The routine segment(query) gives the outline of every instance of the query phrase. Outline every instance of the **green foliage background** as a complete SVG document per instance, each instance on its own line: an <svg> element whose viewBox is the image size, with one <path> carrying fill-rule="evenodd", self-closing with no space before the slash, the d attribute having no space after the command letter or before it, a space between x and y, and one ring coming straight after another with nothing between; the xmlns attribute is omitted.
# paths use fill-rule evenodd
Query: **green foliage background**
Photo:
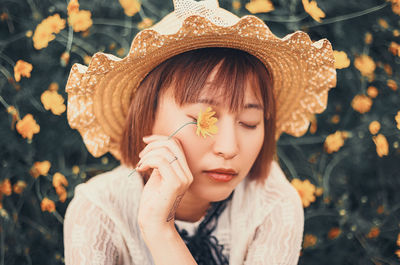
<svg viewBox="0 0 400 265"><path fill-rule="evenodd" d="M390 2L379 0L350 1L346 0L318 0L318 6L327 14L320 24L314 20L305 12L300 0L273 0L275 11L258 14L278 37L282 37L296 30L306 30L314 41L328 37L335 50L345 51L352 62L349 68L338 70L338 86L330 91L327 111L317 116L318 129L315 134L308 133L299 139L284 134L278 142L278 153L282 167L290 180L294 178L309 179L316 187L323 187L323 193L305 211L305 235L313 235L317 241L303 248L298 264L399 264L399 259L395 253L400 247L396 245L400 222L399 168L400 154L399 144L400 132L396 127L395 117L400 108L400 90L394 91L386 85L388 78L400 83L400 57L389 52L388 48L392 40L400 44L400 37L392 35L394 29L400 30L400 16L393 13ZM103 171L110 170L118 164L109 154L99 158L92 157L87 151L78 132L69 128L65 112L59 117L45 110L39 98L53 81L60 85L59 93L66 99L64 88L72 63L83 63L84 56L92 56L97 50L114 54L127 52L131 41L138 31L137 25L145 16L157 21L173 10L172 1L158 0L143 0L141 12L128 18L117 0L80 0L80 8L92 12L93 25L86 34L73 32L67 25L46 48L37 51L33 46L32 38L26 36L26 31L33 31L42 20L57 12L62 18L67 19L67 1L57 0L1 0L0 5L0 14L6 14L0 22L0 180L9 179L13 185L20 179L28 184L23 193L2 197L3 208L0 212L0 265L29 264L63 264L62 222L66 207L71 199L76 185ZM20 136L12 124L12 117L5 108L9 105L16 106L21 118L30 112L40 126L40 131L30 142ZM365 94L369 85L375 85L380 91L369 112L361 114L352 109L351 102L356 94ZM381 132L389 142L389 156L378 157L368 126L374 119L382 124ZM368 54L376 63L381 62L375 71L375 80L370 82L354 67L353 62L359 54ZM340 151L327 155L323 147L326 136L339 130L348 132L349 136ZM60 202L51 182L55 172L60 172L68 178L68 197L65 203ZM30 78L24 78L17 84L13 79L14 64L20 59L29 62L34 66ZM48 175L34 179L29 172L35 161L51 161L51 167ZM232 9L232 1L220 0L220 6L242 16L250 13L245 8L246 1L241 1L241 8L237 10ZM40 201L46 196L56 202L56 213L41 212ZM331 228L339 228L341 232L335 239L327 238ZM65 52L70 52L70 61L64 66L59 57ZM365 44L364 39L366 32L372 33L373 39L372 44ZM390 77L383 69L382 64L389 64L394 71ZM381 232L373 238L367 236L373 226ZM384 18L389 25L388 29L379 25L378 20ZM331 118L338 114L341 120L334 124ZM74 174L71 168L79 165L80 173Z"/></svg>

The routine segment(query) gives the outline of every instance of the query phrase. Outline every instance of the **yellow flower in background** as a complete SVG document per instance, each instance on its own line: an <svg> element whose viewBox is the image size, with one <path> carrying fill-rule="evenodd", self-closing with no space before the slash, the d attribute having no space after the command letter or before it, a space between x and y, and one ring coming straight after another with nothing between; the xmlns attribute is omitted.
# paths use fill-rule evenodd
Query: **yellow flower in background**
<svg viewBox="0 0 400 265"><path fill-rule="evenodd" d="M396 117L395 115L395 120L397 123L397 127L400 131L400 109L397 113Z"/></svg>
<svg viewBox="0 0 400 265"><path fill-rule="evenodd" d="M369 32L368 31L365 35L365 39L364 40L366 44L371 44L373 39L372 34Z"/></svg>
<svg viewBox="0 0 400 265"><path fill-rule="evenodd" d="M35 49L41 49L47 47L49 42L53 40L55 37L54 33L58 33L63 29L65 28L66 20L61 18L59 14L54 14L56 15L50 16L45 19L39 24L37 26L34 33L33 37L32 37Z"/></svg>
<svg viewBox="0 0 400 265"><path fill-rule="evenodd" d="M39 133L40 131L40 127L36 122L31 114L27 114L23 119L18 121L16 125L16 127L17 131L21 134L23 138L27 138L30 140L32 139L33 135Z"/></svg>
<svg viewBox="0 0 400 265"><path fill-rule="evenodd" d="M384 70L390 77L393 73L392 67L388 64L384 64Z"/></svg>
<svg viewBox="0 0 400 265"><path fill-rule="evenodd" d="M315 185L314 185L307 179L303 181L297 178L294 178L291 182L291 183L295 189L296 189L300 196L304 208L309 206L312 201L313 203L316 199L315 195L316 189Z"/></svg>
<svg viewBox="0 0 400 265"><path fill-rule="evenodd" d="M53 176L52 183L54 187L63 186L68 186L68 182L64 175L58 172L56 172Z"/></svg>
<svg viewBox="0 0 400 265"><path fill-rule="evenodd" d="M311 234L305 234L303 242L303 248L308 248L314 246L317 242L317 237Z"/></svg>
<svg viewBox="0 0 400 265"><path fill-rule="evenodd" d="M41 209L43 212L46 211L51 212L55 211L55 203L51 200L46 197L42 200L41 205Z"/></svg>
<svg viewBox="0 0 400 265"><path fill-rule="evenodd" d="M136 0L119 0L119 2L123 8L124 9L124 13L128 16L132 16L139 12L140 8L140 2Z"/></svg>
<svg viewBox="0 0 400 265"><path fill-rule="evenodd" d="M370 79L374 78L373 77L374 72L376 68L376 64L375 63L371 57L365 54L363 54L355 58L354 62L354 66L360 71L361 75L368 77Z"/></svg>
<svg viewBox="0 0 400 265"><path fill-rule="evenodd" d="M70 54L67 52L63 52L61 56L60 57L60 61L61 65L65 67L68 63L70 58Z"/></svg>
<svg viewBox="0 0 400 265"><path fill-rule="evenodd" d="M400 31L396 29L395 30L394 29L392 33L394 34L392 35L396 37L400 36Z"/></svg>
<svg viewBox="0 0 400 265"><path fill-rule="evenodd" d="M19 180L13 185L13 192L17 194L21 194L25 188L26 188L27 184L25 181Z"/></svg>
<svg viewBox="0 0 400 265"><path fill-rule="evenodd" d="M369 86L367 90L367 93L370 98L376 98L378 94L378 89L374 86Z"/></svg>
<svg viewBox="0 0 400 265"><path fill-rule="evenodd" d="M334 152L336 152L344 145L344 141L347 137L344 132L338 131L337 131L333 134L331 134L326 137L324 144L324 148L327 153L330 154Z"/></svg>
<svg viewBox="0 0 400 265"><path fill-rule="evenodd" d="M371 109L372 103L373 105L372 99L365 95L361 94L359 94L354 97L351 103L351 105L355 111L356 111L362 114L367 112Z"/></svg>
<svg viewBox="0 0 400 265"><path fill-rule="evenodd" d="M309 119L311 124L309 130L311 134L315 134L315 131L316 133L318 127L317 122L316 116L315 115L311 115L311 117Z"/></svg>
<svg viewBox="0 0 400 265"><path fill-rule="evenodd" d="M153 25L154 22L155 21L147 17L146 17L139 23L138 24L138 29L141 30L142 30L149 27Z"/></svg>
<svg viewBox="0 0 400 265"><path fill-rule="evenodd" d="M30 171L30 174L36 179L39 175L45 176L47 175L49 170L51 166L51 164L49 161L45 160L46 161L39 162L35 162Z"/></svg>
<svg viewBox="0 0 400 265"><path fill-rule="evenodd" d="M384 19L380 18L378 21L378 23L382 28L387 29L389 28L389 26L388 22Z"/></svg>
<svg viewBox="0 0 400 265"><path fill-rule="evenodd" d="M392 4L392 10L395 14L400 15L400 1L398 0L390 0L390 1Z"/></svg>
<svg viewBox="0 0 400 265"><path fill-rule="evenodd" d="M387 86L389 87L394 91L396 91L398 88L397 84L394 80L390 79L388 80L387 81Z"/></svg>
<svg viewBox="0 0 400 265"><path fill-rule="evenodd" d="M241 2L238 0L233 0L232 3L232 8L236 11L238 11L239 10L241 6Z"/></svg>
<svg viewBox="0 0 400 265"><path fill-rule="evenodd" d="M251 0L250 2L245 5L245 7L249 12L253 14L260 13L266 13L274 10L274 7L271 1L269 0Z"/></svg>
<svg viewBox="0 0 400 265"><path fill-rule="evenodd" d="M17 82L18 82L21 80L21 76L25 77L30 78L31 74L31 72L33 68L32 64L29 63L22 60L18 60L16 63L16 65L14 67L14 77Z"/></svg>
<svg viewBox="0 0 400 265"><path fill-rule="evenodd" d="M78 12L74 12L69 15L68 20L69 25L72 26L74 31L76 32L85 31L92 26L93 23L91 17L91 12L87 10L79 10Z"/></svg>
<svg viewBox="0 0 400 265"><path fill-rule="evenodd" d="M372 135L374 135L378 133L381 128L381 126L379 122L377 121L372 121L369 125L369 130Z"/></svg>
<svg viewBox="0 0 400 265"><path fill-rule="evenodd" d="M326 16L324 12L317 6L317 2L313 0L310 2L307 0L302 0L302 2L304 9L312 18L318 22L321 22L321 18L323 18Z"/></svg>
<svg viewBox="0 0 400 265"><path fill-rule="evenodd" d="M379 157L387 156L389 151L389 147L388 142L385 136L381 134L377 134L379 135L373 137L373 140L376 146L376 151Z"/></svg>
<svg viewBox="0 0 400 265"><path fill-rule="evenodd" d="M56 84L56 86L52 83L49 87L49 89L43 92L41 96L41 101L43 105L46 110L51 110L53 114L58 115L62 114L66 109L66 107L64 103L64 98L57 92L58 88L58 84L54 83Z"/></svg>
<svg viewBox="0 0 400 265"><path fill-rule="evenodd" d="M79 11L79 6L80 6L78 2L78 0L71 0L68 5L67 9L68 15L73 14L71 13L75 13Z"/></svg>
<svg viewBox="0 0 400 265"><path fill-rule="evenodd" d="M12 194L12 190L11 183L9 179L4 179L0 184L0 194L5 194L3 195L10 196Z"/></svg>
<svg viewBox="0 0 400 265"><path fill-rule="evenodd" d="M213 117L212 117L215 113L216 112L212 111L211 107L208 107L204 112L200 111L197 121L197 129L196 133L199 137L200 133L201 133L204 138L208 135L215 134L218 132L218 128L215 124L218 120L217 118Z"/></svg>
<svg viewBox="0 0 400 265"><path fill-rule="evenodd" d="M338 51L334 50L333 52L334 54L335 62L334 64L336 69L341 69L349 67L350 63L350 61L347 55L344 51Z"/></svg>

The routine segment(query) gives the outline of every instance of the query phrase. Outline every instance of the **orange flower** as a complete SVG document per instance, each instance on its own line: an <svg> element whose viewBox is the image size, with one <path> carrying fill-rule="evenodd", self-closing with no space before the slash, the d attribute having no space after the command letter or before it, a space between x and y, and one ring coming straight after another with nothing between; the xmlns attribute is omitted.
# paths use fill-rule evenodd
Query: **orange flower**
<svg viewBox="0 0 400 265"><path fill-rule="evenodd" d="M395 253L398 257L399 259L400 257L400 249L399 249L395 251ZM399 12L400 14L400 11Z"/></svg>
<svg viewBox="0 0 400 265"><path fill-rule="evenodd" d="M344 133L345 132L337 131L333 134L331 134L326 137L324 144L324 148L326 152L330 154L334 152L337 152L344 144L344 140L346 137Z"/></svg>
<svg viewBox="0 0 400 265"><path fill-rule="evenodd" d="M304 208L309 206L312 201L313 203L316 199L315 195L316 189L315 185L314 185L307 179L303 181L297 178L294 178L291 182L291 183L295 189L296 189L299 194L302 201L303 205Z"/></svg>
<svg viewBox="0 0 400 265"><path fill-rule="evenodd" d="M390 76L391 76L393 72L392 67L388 64L384 64L384 71Z"/></svg>
<svg viewBox="0 0 400 265"><path fill-rule="evenodd" d="M92 57L87 55L85 55L83 59L84 59L84 63L87 65L89 65Z"/></svg>
<svg viewBox="0 0 400 265"><path fill-rule="evenodd" d="M12 121L11 128L13 129L16 122L20 120L20 117L18 112L14 106L10 106L7 108L7 112L11 115L13 120Z"/></svg>
<svg viewBox="0 0 400 265"><path fill-rule="evenodd" d="M397 127L400 131L400 109L397 113L396 117L395 115L395 120L397 123Z"/></svg>
<svg viewBox="0 0 400 265"><path fill-rule="evenodd" d="M381 18L381 19L378 20L378 23L382 28L387 29L388 29L389 26L386 20Z"/></svg>
<svg viewBox="0 0 400 265"><path fill-rule="evenodd" d="M376 98L378 94L378 90L377 88L373 86L369 86L367 90L367 93L370 98Z"/></svg>
<svg viewBox="0 0 400 265"><path fill-rule="evenodd" d="M315 133L317 130L317 120L315 115L312 115L310 118L311 125L310 126L309 130L311 134L315 134Z"/></svg>
<svg viewBox="0 0 400 265"><path fill-rule="evenodd" d="M396 29L394 30L393 31L393 36L397 37L400 36L400 31Z"/></svg>
<svg viewBox="0 0 400 265"><path fill-rule="evenodd" d="M66 189L62 186L58 186L54 189L56 189L56 192L59 197L59 199L61 202L65 202L66 198L67 198L67 194Z"/></svg>
<svg viewBox="0 0 400 265"><path fill-rule="evenodd" d="M392 4L392 10L395 14L400 15L400 1L398 0L390 0Z"/></svg>
<svg viewBox="0 0 400 265"><path fill-rule="evenodd" d="M18 60L14 68L14 76L16 81L18 82L21 80L21 76L23 76L29 78L30 78L31 74L30 74L33 68L32 64L29 63L22 60Z"/></svg>
<svg viewBox="0 0 400 265"><path fill-rule="evenodd" d="M380 229L377 227L372 227L366 237L372 239L370 238L375 238L379 236L380 232Z"/></svg>
<svg viewBox="0 0 400 265"><path fill-rule="evenodd" d="M318 197L322 195L324 190L322 187L318 187L317 189L316 187L315 195L318 196Z"/></svg>
<svg viewBox="0 0 400 265"><path fill-rule="evenodd" d="M60 58L61 65L64 67L68 64L70 58L70 54L68 52L64 52L64 54L63 52Z"/></svg>
<svg viewBox="0 0 400 265"><path fill-rule="evenodd" d="M33 135L39 133L40 129L40 127L36 122L31 114L27 114L23 119L18 121L16 125L16 127L17 131L21 134L23 138L27 138L30 140L32 140Z"/></svg>
<svg viewBox="0 0 400 265"><path fill-rule="evenodd" d="M373 140L376 146L376 151L379 157L387 156L389 151L389 146L387 140L385 136L381 134L377 134L379 135L373 137Z"/></svg>
<svg viewBox="0 0 400 265"><path fill-rule="evenodd" d="M237 11L239 10L241 6L241 2L238 0L233 0L232 4L232 8L236 11Z"/></svg>
<svg viewBox="0 0 400 265"><path fill-rule="evenodd" d="M140 2L136 0L119 0L119 2L123 8L126 15L128 16L132 16L139 12L140 8Z"/></svg>
<svg viewBox="0 0 400 265"><path fill-rule="evenodd" d="M46 110L51 110L53 114L58 115L59 115L66 111L66 107L64 103L64 98L55 90L47 90L42 93L41 97L41 101L43 105Z"/></svg>
<svg viewBox="0 0 400 265"><path fill-rule="evenodd" d="M151 19L147 17L146 17L139 23L138 24L138 29L141 30L142 30L149 27L153 25L154 21Z"/></svg>
<svg viewBox="0 0 400 265"><path fill-rule="evenodd" d="M387 86L388 86L394 91L396 91L398 88L397 84L394 80L390 79L388 80L387 81Z"/></svg>
<svg viewBox="0 0 400 265"><path fill-rule="evenodd" d="M78 2L78 0L71 0L69 3L67 8L68 14L69 15L73 13L75 13L79 11L79 6L80 6Z"/></svg>
<svg viewBox="0 0 400 265"><path fill-rule="evenodd" d="M350 65L350 61L347 55L344 51L338 51L334 50L335 66L336 69L341 69L346 68Z"/></svg>
<svg viewBox="0 0 400 265"><path fill-rule="evenodd" d="M79 10L78 12L74 12L69 15L68 20L69 25L71 25L72 26L74 31L76 32L85 31L92 26L93 23L91 17L91 12L87 10Z"/></svg>
<svg viewBox="0 0 400 265"><path fill-rule="evenodd" d="M274 10L274 7L271 1L269 0L251 0L250 2L245 5L245 7L249 12L253 14L260 13L266 13Z"/></svg>
<svg viewBox="0 0 400 265"><path fill-rule="evenodd" d="M378 133L381 127L380 123L377 121L372 121L369 125L369 130L372 135L374 135Z"/></svg>
<svg viewBox="0 0 400 265"><path fill-rule="evenodd" d="M5 195L7 196L11 195L12 191L11 183L9 179L4 179L0 184L0 193Z"/></svg>
<svg viewBox="0 0 400 265"><path fill-rule="evenodd" d="M376 67L376 65L372 58L369 56L365 54L363 54L355 58L354 62L354 66L362 73L360 74L369 78L369 79L373 79L374 72Z"/></svg>
<svg viewBox="0 0 400 265"><path fill-rule="evenodd" d="M340 121L340 116L336 114L333 116L332 115L331 122L334 124L338 124Z"/></svg>
<svg viewBox="0 0 400 265"><path fill-rule="evenodd" d="M365 39L364 40L366 44L371 44L373 39L372 34L369 32L368 31L365 35Z"/></svg>
<svg viewBox="0 0 400 265"><path fill-rule="evenodd" d="M321 22L321 18L323 18L325 17L325 13L317 6L317 2L313 0L310 2L307 0L302 0L302 2L304 9L312 18L318 22Z"/></svg>
<svg viewBox="0 0 400 265"><path fill-rule="evenodd" d="M197 128L196 133L199 137L200 133L201 133L204 138L208 135L215 134L218 132L218 127L214 124L219 120L213 116L215 113L212 109L211 107L207 107L207 108L204 112L200 111L197 121Z"/></svg>
<svg viewBox="0 0 400 265"><path fill-rule="evenodd" d="M25 181L19 180L18 182L13 185L13 189L14 193L19 194L21 194L25 188L26 188L27 184Z"/></svg>
<svg viewBox="0 0 400 265"><path fill-rule="evenodd" d="M399 232L396 243L398 247L399 245L400 247L400 234Z"/></svg>
<svg viewBox="0 0 400 265"><path fill-rule="evenodd" d="M328 238L332 240L338 237L341 233L341 229L337 227L333 227L333 229L332 227L328 233Z"/></svg>
<svg viewBox="0 0 400 265"><path fill-rule="evenodd" d="M68 182L64 175L60 174L62 173L56 172L53 176L53 178L52 183L55 188L61 186L68 186Z"/></svg>
<svg viewBox="0 0 400 265"><path fill-rule="evenodd" d="M34 34L32 38L34 43L34 47L39 50L40 49L47 47L49 42L53 40L55 37L54 33L56 34L60 32L61 30L65 28L65 23L66 23L65 19L61 19L60 14L56 14L48 17L41 22L36 28Z"/></svg>
<svg viewBox="0 0 400 265"><path fill-rule="evenodd" d="M305 234L303 244L303 248L306 248L314 246L317 242L317 237L311 234Z"/></svg>
<svg viewBox="0 0 400 265"><path fill-rule="evenodd" d="M55 211L55 203L51 200L46 197L42 200L41 205L41 209L43 212L46 211L51 212Z"/></svg>
<svg viewBox="0 0 400 265"><path fill-rule="evenodd" d="M372 104L373 104L372 99L365 95L361 94L359 94L354 97L351 103L351 105L355 111L356 111L362 114L367 112L370 111Z"/></svg>
<svg viewBox="0 0 400 265"><path fill-rule="evenodd" d="M51 164L48 160L40 162L35 162L33 166L30 171L30 174L36 179L38 176L43 175L43 176L47 175L49 170L51 166Z"/></svg>

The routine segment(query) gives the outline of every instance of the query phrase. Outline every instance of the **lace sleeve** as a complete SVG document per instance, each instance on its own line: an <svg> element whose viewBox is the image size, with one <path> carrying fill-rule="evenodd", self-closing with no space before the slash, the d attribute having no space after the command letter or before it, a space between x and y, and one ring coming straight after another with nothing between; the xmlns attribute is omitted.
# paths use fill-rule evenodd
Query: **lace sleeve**
<svg viewBox="0 0 400 265"><path fill-rule="evenodd" d="M114 243L113 238L115 226L108 216L99 208L93 204L83 196L76 196L69 204L65 215L64 224L64 252L66 265L75 265L92 264L101 265L105 264L110 265L118 264L118 249Z"/></svg>
<svg viewBox="0 0 400 265"><path fill-rule="evenodd" d="M256 231L255 236L248 249L245 265L294 265L298 263L303 235L304 223L304 211L299 196L296 192L282 200L267 217L263 224L258 227Z"/></svg>

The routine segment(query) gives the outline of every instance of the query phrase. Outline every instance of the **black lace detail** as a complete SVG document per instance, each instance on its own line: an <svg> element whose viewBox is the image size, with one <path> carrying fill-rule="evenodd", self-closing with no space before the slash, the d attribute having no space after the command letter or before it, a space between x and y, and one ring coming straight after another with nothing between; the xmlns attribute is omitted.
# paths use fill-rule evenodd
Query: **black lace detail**
<svg viewBox="0 0 400 265"><path fill-rule="evenodd" d="M198 227L193 236L189 236L187 231L184 229L180 230L175 223L175 226L182 239L183 239L192 255L196 261L200 265L222 265L229 264L229 259L222 253L224 246L219 244L218 240L212 233L215 229L220 215L226 207L227 202L232 198L234 191L233 191L228 198L222 201L216 202L211 203L211 207L207 212L205 217Z"/></svg>

